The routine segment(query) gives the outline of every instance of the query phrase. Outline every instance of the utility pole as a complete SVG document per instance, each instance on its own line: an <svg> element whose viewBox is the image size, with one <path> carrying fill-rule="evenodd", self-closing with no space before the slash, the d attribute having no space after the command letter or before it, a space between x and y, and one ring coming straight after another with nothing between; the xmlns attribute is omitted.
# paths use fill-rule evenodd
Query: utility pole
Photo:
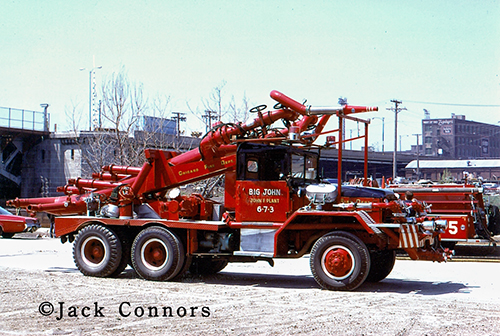
<svg viewBox="0 0 500 336"><path fill-rule="evenodd" d="M371 119L378 119L382 120L382 152L386 151L385 150L384 145L385 140L384 139L385 122L385 117L374 117Z"/></svg>
<svg viewBox="0 0 500 336"><path fill-rule="evenodd" d="M421 136L421 134L414 134L412 135L417 137L417 181L420 180L420 175L419 158L419 154L420 150L419 145L419 136Z"/></svg>
<svg viewBox="0 0 500 336"><path fill-rule="evenodd" d="M218 114L217 116L216 112L209 110L205 110L205 114L201 117L205 120L206 128L206 133L208 133L212 127L211 128L212 122L212 120L217 120L218 118Z"/></svg>
<svg viewBox="0 0 500 336"><path fill-rule="evenodd" d="M173 118L171 119L176 121L176 138L177 146L179 146L181 130L180 132L180 123L181 121L185 122L187 120L185 116L184 117L185 113L179 112L171 112L176 116L172 117Z"/></svg>
<svg viewBox="0 0 500 336"><path fill-rule="evenodd" d="M395 132L394 141L393 162L393 178L394 180L397 176L397 127L398 113L403 110L407 110L406 108L402 108L398 107L403 102L401 101L395 100L391 100L391 102L395 104L395 108L385 108L388 110L394 111L395 113Z"/></svg>

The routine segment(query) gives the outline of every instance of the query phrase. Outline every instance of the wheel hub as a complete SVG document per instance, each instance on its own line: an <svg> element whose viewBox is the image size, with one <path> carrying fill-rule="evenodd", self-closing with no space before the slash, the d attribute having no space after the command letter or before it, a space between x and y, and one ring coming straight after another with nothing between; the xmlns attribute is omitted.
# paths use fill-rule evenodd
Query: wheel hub
<svg viewBox="0 0 500 336"><path fill-rule="evenodd" d="M152 258L156 261L162 261L160 260L164 259L164 254L162 250L158 248L154 248L151 253Z"/></svg>
<svg viewBox="0 0 500 336"><path fill-rule="evenodd" d="M104 253L104 251L101 246L95 246L92 248L92 252L91 252L93 260L94 259L101 259L103 257Z"/></svg>
<svg viewBox="0 0 500 336"><path fill-rule="evenodd" d="M106 248L103 241L99 237L90 237L85 240L82 245L81 250L81 254L84 262L88 265L92 267L96 267L103 263L106 257Z"/></svg>
<svg viewBox="0 0 500 336"><path fill-rule="evenodd" d="M344 249L337 248L331 250L326 253L324 261L325 267L327 271L335 277L341 278L347 276L351 272L353 264L352 258L349 252Z"/></svg>
<svg viewBox="0 0 500 336"><path fill-rule="evenodd" d="M165 245L161 240L157 239L152 239L145 243L142 249L142 256L145 266L151 269L158 269L162 267L167 261L168 257L168 253L167 249Z"/></svg>

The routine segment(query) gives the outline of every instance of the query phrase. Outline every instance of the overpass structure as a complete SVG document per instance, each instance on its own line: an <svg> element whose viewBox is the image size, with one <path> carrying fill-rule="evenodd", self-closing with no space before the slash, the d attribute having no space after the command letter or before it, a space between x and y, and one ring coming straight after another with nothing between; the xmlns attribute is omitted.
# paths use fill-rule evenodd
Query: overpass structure
<svg viewBox="0 0 500 336"><path fill-rule="evenodd" d="M23 159L23 155L30 149L45 138L49 136L49 123L48 104L42 104L43 111L36 111L3 107L0 107L0 152L1 156L0 165L0 198L7 198L19 193L21 182L21 171Z"/></svg>
<svg viewBox="0 0 500 336"><path fill-rule="evenodd" d="M1 155L0 170L0 200L11 199L19 196L24 197L57 196L56 187L65 184L68 178L81 176L84 163L81 145L76 144L76 140L94 136L96 132L84 132L77 134L49 133L49 115L47 111L48 105L41 105L45 108L42 112L0 107L0 151ZM178 150L188 150L198 145L200 139L196 138L157 133L153 132L147 136L143 131L136 131L134 135L135 139L141 142L151 142L152 147L159 143L166 144L174 144ZM379 179L383 176L392 177L393 152L368 152L368 176ZM363 176L364 162L364 151L343 150L343 180ZM337 178L337 150L331 149L323 149L320 167L325 178ZM412 155L399 153L397 165L398 176L405 176L405 166L416 157Z"/></svg>
<svg viewBox="0 0 500 336"><path fill-rule="evenodd" d="M378 180L383 177L388 178L393 176L393 152L368 152L368 176ZM364 151L360 150L343 150L342 159L342 173L344 181L357 177L363 177L364 163ZM337 150L333 149L326 149L321 152L320 168L324 177L329 178L337 178ZM399 151L397 158L397 163L396 168L397 176L405 177L405 168L408 163L415 159L415 155L411 154L404 154Z"/></svg>

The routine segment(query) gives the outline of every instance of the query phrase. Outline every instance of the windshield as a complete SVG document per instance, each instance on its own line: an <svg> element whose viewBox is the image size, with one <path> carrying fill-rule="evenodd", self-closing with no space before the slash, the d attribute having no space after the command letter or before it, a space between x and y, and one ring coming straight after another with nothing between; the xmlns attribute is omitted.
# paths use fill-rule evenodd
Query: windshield
<svg viewBox="0 0 500 336"><path fill-rule="evenodd" d="M316 179L317 175L317 157L312 155L302 154L303 155L298 155L294 153L292 160L292 176L296 178Z"/></svg>
<svg viewBox="0 0 500 336"><path fill-rule="evenodd" d="M12 215L12 213L11 213L5 209L1 207L0 208L0 214L5 215Z"/></svg>

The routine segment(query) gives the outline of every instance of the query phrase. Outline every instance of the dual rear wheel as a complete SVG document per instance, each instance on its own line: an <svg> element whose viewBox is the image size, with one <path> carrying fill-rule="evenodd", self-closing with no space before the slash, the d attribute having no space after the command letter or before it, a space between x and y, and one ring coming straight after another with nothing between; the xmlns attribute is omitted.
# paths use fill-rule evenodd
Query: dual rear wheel
<svg viewBox="0 0 500 336"><path fill-rule="evenodd" d="M178 237L169 230L159 227L151 227L143 230L136 236L132 245L131 254L132 265L138 274L144 279L158 281L169 280L178 275L183 268L185 260L185 251L182 243Z"/></svg>
<svg viewBox="0 0 500 336"><path fill-rule="evenodd" d="M99 277L109 277L117 274L117 271L122 272L124 268L120 270L119 268L121 264L123 251L122 247L122 243L119 237L114 231L107 227L96 224L92 224L83 228L76 237L73 247L73 255L75 263L80 271L85 275Z"/></svg>
<svg viewBox="0 0 500 336"><path fill-rule="evenodd" d="M74 261L80 271L85 275L99 277L109 277L119 275L130 263L139 275L144 279L161 281L171 279L176 276L182 271L185 264L185 251L181 241L173 232L161 227L150 227L143 230L137 235L131 245L124 235L118 234L110 228L99 224L92 224L83 228L76 237L73 248Z"/></svg>

